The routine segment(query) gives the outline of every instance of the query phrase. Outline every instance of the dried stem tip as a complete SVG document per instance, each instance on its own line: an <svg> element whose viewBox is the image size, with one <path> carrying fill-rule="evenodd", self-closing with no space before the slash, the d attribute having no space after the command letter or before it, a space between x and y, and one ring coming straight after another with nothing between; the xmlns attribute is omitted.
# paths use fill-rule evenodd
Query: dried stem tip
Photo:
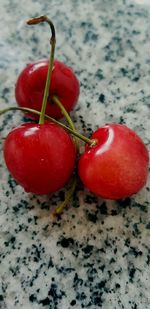
<svg viewBox="0 0 150 309"><path fill-rule="evenodd" d="M28 20L26 23L29 25L33 25L38 24L43 22L47 22L49 25L51 29L52 36L50 42L53 41L55 42L56 40L55 30L54 26L52 22L48 17L43 15L43 16L36 17Z"/></svg>
<svg viewBox="0 0 150 309"><path fill-rule="evenodd" d="M44 22L48 20L47 16L41 16L37 17L30 19L26 22L28 25L38 24L39 23Z"/></svg>

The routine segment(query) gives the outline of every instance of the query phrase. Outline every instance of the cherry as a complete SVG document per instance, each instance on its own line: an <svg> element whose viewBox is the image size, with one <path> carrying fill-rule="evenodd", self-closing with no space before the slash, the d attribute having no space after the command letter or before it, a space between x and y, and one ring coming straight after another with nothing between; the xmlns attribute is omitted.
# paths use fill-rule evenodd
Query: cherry
<svg viewBox="0 0 150 309"><path fill-rule="evenodd" d="M37 194L46 194L54 192L63 187L68 181L73 171L76 157L76 148L72 139L64 129L53 123L40 124L30 123L25 123L14 129L8 134L4 144L4 156L7 167L13 177L27 192L31 192Z"/></svg>
<svg viewBox="0 0 150 309"><path fill-rule="evenodd" d="M56 40L55 28L51 20L46 16L42 16L30 19L27 22L28 25L33 25L45 22L49 24L51 31L50 45L51 45L50 57L48 61L47 59L37 61L27 65L25 69L21 72L17 80L15 90L15 95L19 106L24 107L31 108L42 112L42 113L46 111L46 114L54 118L58 119L64 116L64 111L61 105L65 108L65 112L70 112L74 107L77 102L79 95L79 82L73 70L69 67L63 63L57 60L54 60L54 54L55 50ZM43 111L41 108L44 101Z"/></svg>
<svg viewBox="0 0 150 309"><path fill-rule="evenodd" d="M97 140L97 144L94 147L86 146L85 151L81 156L79 162L79 167L78 169L80 177L86 187L91 191L102 198L111 199L120 199L128 197L137 192L145 185L147 179L149 159L148 150L141 139L134 131L123 125L117 124L107 124L94 132L91 139Z"/></svg>
<svg viewBox="0 0 150 309"><path fill-rule="evenodd" d="M70 112L74 107L77 102L79 95L79 82L75 74L72 69L63 63L55 59L53 66L52 74L51 79L51 84L49 90L49 95L46 110L46 114L57 119L61 118L63 116L60 108L56 105L54 100L54 96L58 97L61 102L67 111ZM40 60L27 65L25 69L20 74L17 81L15 91L15 95L19 106L32 108L40 111L41 109L42 102L44 91L48 68L48 60Z"/></svg>

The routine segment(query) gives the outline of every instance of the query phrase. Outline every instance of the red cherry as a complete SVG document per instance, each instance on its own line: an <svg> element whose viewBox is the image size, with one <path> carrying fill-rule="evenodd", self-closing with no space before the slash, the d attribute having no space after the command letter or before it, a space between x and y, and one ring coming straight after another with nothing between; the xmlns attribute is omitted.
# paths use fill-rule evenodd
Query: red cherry
<svg viewBox="0 0 150 309"><path fill-rule="evenodd" d="M24 187L25 191L37 194L46 194L57 191L67 183L73 171L76 157L76 150L75 145L72 139L66 131L57 125L52 123L42 124L42 125L30 123L26 123L12 130L7 137L4 144L4 158L9 171L17 182Z"/></svg>
<svg viewBox="0 0 150 309"><path fill-rule="evenodd" d="M63 116L59 108L53 101L52 103L52 97L56 95L69 113L72 110L77 102L79 95L79 82L72 69L61 62L55 59L52 72L50 89L48 102L46 110L46 114L54 118L58 119ZM41 109L42 102L46 80L48 67L48 60L40 60L27 65L25 69L21 73L17 81L15 91L15 95L19 106L24 107L28 107L40 111Z"/></svg>
<svg viewBox="0 0 150 309"><path fill-rule="evenodd" d="M149 159L148 150L141 139L134 131L123 125L115 124L108 124L94 132L91 138L97 140L97 145L90 148L90 146L86 146L85 152L81 156L79 163L79 175L85 186L92 192L101 197L108 199L120 199L128 197L137 192L145 185L147 179Z"/></svg>

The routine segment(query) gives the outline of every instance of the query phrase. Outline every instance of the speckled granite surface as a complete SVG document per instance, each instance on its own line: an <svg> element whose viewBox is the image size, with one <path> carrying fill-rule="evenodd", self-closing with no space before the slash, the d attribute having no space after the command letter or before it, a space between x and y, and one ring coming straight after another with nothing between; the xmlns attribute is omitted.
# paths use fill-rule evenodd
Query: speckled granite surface
<svg viewBox="0 0 150 309"><path fill-rule="evenodd" d="M138 194L132 198L121 202L113 202L97 199L79 184L77 192L73 202L60 220L55 221L50 217L50 212L62 197L62 192L53 196L38 197L24 192L21 187L17 185L6 170L1 151L0 160L0 308L34 309L47 308L54 309L89 308L120 309L150 309L150 210L149 205L150 195L149 184ZM31 16L46 14L54 21L57 33L57 40L56 57L73 67L81 83L81 93L78 105L72 115L76 121L77 128L84 133L91 134L91 129L110 121L124 123L136 130L148 146L150 138L150 110L150 0L121 1L107 0L82 1L76 0L48 0L42 1L30 0L1 0L0 39L0 82L1 108L15 104L14 91L14 85L19 72L24 68L25 64L33 60L47 57L49 49L49 33L46 25L28 28L23 22ZM24 120L23 116L17 112L8 114L0 118L0 150L2 149L3 139L12 127Z"/></svg>

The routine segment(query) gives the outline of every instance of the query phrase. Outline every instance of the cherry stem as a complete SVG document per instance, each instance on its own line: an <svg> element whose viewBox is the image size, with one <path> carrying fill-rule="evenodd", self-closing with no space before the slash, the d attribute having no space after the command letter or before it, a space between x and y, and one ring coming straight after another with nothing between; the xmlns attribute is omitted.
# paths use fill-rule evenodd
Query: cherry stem
<svg viewBox="0 0 150 309"><path fill-rule="evenodd" d="M68 113L59 99L55 94L52 98L52 99L57 105L58 106L65 117L69 125L72 130L75 130L75 127L73 122L71 118Z"/></svg>
<svg viewBox="0 0 150 309"><path fill-rule="evenodd" d="M81 134L75 130L73 130L69 127L53 118L45 114L44 117L54 123L65 129L67 131L72 135L75 136L91 146L92 147L96 145L97 144L97 140L95 139L90 139ZM12 111L18 110L24 112L36 114L40 116L41 114L42 113L38 111L33 109L23 107L11 106L13 107L6 108L2 110L0 110L0 115L1 115L7 112Z"/></svg>
<svg viewBox="0 0 150 309"><path fill-rule="evenodd" d="M59 99L55 94L52 98L52 99L55 103L60 109L62 113L66 119L70 127L73 131L76 131L74 124L69 114ZM78 142L76 138L75 141L77 147L78 149Z"/></svg>
<svg viewBox="0 0 150 309"><path fill-rule="evenodd" d="M49 91L51 80L52 71L53 67L54 60L55 46L56 42L55 29L53 24L50 19L46 16L42 16L38 17L28 20L27 23L29 25L37 24L42 22L46 22L49 24L51 31L51 35L52 33L50 40L51 48L50 52L50 56L49 60L48 69L46 81L44 92L44 94L43 98L41 111L40 115L39 124L43 124L44 122L44 117L46 109L48 96L49 95Z"/></svg>
<svg viewBox="0 0 150 309"><path fill-rule="evenodd" d="M67 208L67 206L70 201L70 199L71 199L76 187L77 182L77 178L75 175L72 181L72 184L70 188L65 195L65 200L57 206L53 213L52 212L53 216L55 216L60 215L63 211L66 206Z"/></svg>

